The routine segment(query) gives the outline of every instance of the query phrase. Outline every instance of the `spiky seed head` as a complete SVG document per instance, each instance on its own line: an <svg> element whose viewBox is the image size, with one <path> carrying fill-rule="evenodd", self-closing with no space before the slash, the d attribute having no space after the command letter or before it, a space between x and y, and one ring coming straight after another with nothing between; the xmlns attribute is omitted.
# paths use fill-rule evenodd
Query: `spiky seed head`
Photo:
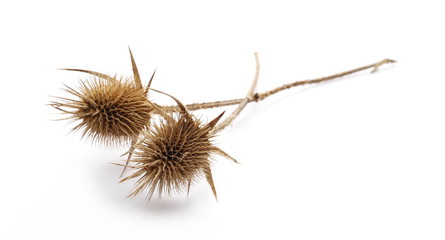
<svg viewBox="0 0 445 240"><path fill-rule="evenodd" d="M50 104L70 116L64 119L70 119L73 121L81 121L73 129L74 131L79 130L83 131L82 136L88 136L95 140L107 143L122 143L137 139L139 133L149 125L153 106L147 99L147 94L156 71L153 74L148 85L144 88L142 84L138 69L131 50L129 49L130 56L133 73L133 79L121 79L97 72L88 70L78 69L61 69L65 70L81 72L89 74L93 77L91 81L81 81L79 91L66 86L66 91L73 95L74 99L58 97L59 101L54 101Z"/></svg>
<svg viewBox="0 0 445 240"><path fill-rule="evenodd" d="M107 143L122 143L137 137L142 130L149 124L151 115L153 108L149 103L146 96L146 90L136 85L132 80L122 79L105 79L101 77L94 77L89 81L81 81L78 91L66 86L66 91L71 94L73 98L58 98L60 101L53 101L52 105L63 112L70 115L66 118L79 123L72 130L82 130L82 136L86 136L90 137L94 140Z"/></svg>
<svg viewBox="0 0 445 240"><path fill-rule="evenodd" d="M120 182L135 178L139 178L133 190L129 196L135 196L148 187L148 200L157 191L159 196L166 192L169 196L174 191L181 191L185 189L208 169L209 170L211 153L219 148L212 145L211 138L214 137L208 133L211 128L202 125L199 120L192 120L180 115L180 116L163 119L159 124L155 123L147 130L141 134L141 141L135 145L133 156L129 161L136 164L131 167L135 172Z"/></svg>
<svg viewBox="0 0 445 240"><path fill-rule="evenodd" d="M154 105L155 110L159 112L162 117L160 122L152 124L150 128L141 132L141 140L133 146L134 150L129 162L134 164L130 167L134 172L130 175L119 182L123 182L132 179L138 178L132 191L129 196L132 197L137 195L143 190L148 188L147 199L150 199L156 191L160 197L165 193L170 195L174 192L180 192L186 189L188 193L191 184L204 174L214 194L215 198L217 198L216 190L213 181L210 165L210 159L212 154L218 154L237 162L234 159L217 147L212 144L212 139L214 135L211 131L224 113L221 114L207 124L204 124L190 114L182 103L171 95L165 94L171 97L178 103L181 113L174 116L164 113ZM159 90L151 89L157 92Z"/></svg>

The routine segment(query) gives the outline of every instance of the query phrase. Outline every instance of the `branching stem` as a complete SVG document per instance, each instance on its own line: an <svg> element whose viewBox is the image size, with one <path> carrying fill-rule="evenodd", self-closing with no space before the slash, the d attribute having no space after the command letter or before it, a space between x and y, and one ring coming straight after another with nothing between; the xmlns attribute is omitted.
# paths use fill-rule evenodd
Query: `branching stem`
<svg viewBox="0 0 445 240"><path fill-rule="evenodd" d="M211 134L216 133L222 130L226 127L231 124L231 123L240 113L254 96L254 92L256 91L256 86L258 81L260 68L258 53L255 53L256 69L252 84L246 96L247 97L242 100L241 100L238 106L232 113L232 114L219 124L212 129Z"/></svg>
<svg viewBox="0 0 445 240"><path fill-rule="evenodd" d="M380 66L389 63L393 63L397 61L389 59L385 59L375 63L364 66L335 74L323 77L289 83L265 92L252 94L248 99L246 104L254 101L257 102L262 100L272 95L282 91L288 89L299 86L311 84L319 83L331 80L372 68L371 74L372 73L376 72ZM241 98L237 99L234 99L222 101L199 103L190 104L186 105L187 109L192 110L190 111L220 107L229 106L239 104L246 100L246 98ZM167 112L174 112L179 111L179 108L175 106L163 106L163 110Z"/></svg>

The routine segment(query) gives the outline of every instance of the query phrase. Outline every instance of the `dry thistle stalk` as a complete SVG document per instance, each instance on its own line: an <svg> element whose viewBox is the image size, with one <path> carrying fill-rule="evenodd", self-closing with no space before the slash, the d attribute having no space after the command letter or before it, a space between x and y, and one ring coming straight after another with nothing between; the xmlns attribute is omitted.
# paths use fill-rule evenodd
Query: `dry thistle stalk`
<svg viewBox="0 0 445 240"><path fill-rule="evenodd" d="M138 136L140 132L148 126L153 109L147 98L148 90L152 81L144 88L142 85L138 70L131 51L130 52L131 59L133 70L133 79L128 79L113 77L92 71L79 69L63 69L65 70L85 72L92 75L91 81L81 81L79 90L75 90L65 85L67 92L73 95L73 99L58 97L59 101L53 101L50 105L70 116L64 119L81 122L72 129L73 131L82 130L82 137L87 136L96 141L107 143L123 143Z"/></svg>
<svg viewBox="0 0 445 240"><path fill-rule="evenodd" d="M135 196L148 187L147 199L150 200L154 193L157 192L159 197L166 192L169 196L173 192L179 192L186 189L188 194L191 185L199 176L204 175L213 192L216 199L217 195L210 167L210 160L213 154L217 154L225 157L235 162L237 161L220 149L212 144L212 139L216 135L211 132L224 113L224 112L208 123L204 124L199 120L189 113L185 106L178 100L172 96L162 92L158 91L171 97L176 101L181 111L177 116L166 113L155 105L152 105L161 116L162 118L159 124L152 124L150 129L142 131L140 139L133 147L133 155L128 161L134 165L128 166L135 172L119 181L122 182L139 177L129 197Z"/></svg>
<svg viewBox="0 0 445 240"><path fill-rule="evenodd" d="M217 195L210 167L210 160L214 154L220 155L233 161L238 162L220 149L213 145L212 140L217 132L221 131L235 119L248 103L255 101L260 101L280 91L302 85L318 83L341 77L360 71L372 68L374 73L382 64L396 62L388 59L340 73L324 77L290 83L262 93L256 93L256 86L259 74L259 63L258 56L255 52L256 70L252 85L245 98L186 105L182 104L177 98L158 90L151 90L167 95L176 101L176 106L159 106L148 100L147 96L154 74L154 72L147 86L143 87L135 61L130 50L131 61L133 70L133 79L121 79L93 71L78 69L64 69L87 73L95 77L89 82L82 81L78 91L66 86L66 91L73 95L76 99L58 98L60 102L51 102L53 107L69 115L68 119L81 121L73 130L83 129L83 136L88 136L95 140L110 143L119 143L131 141L131 145L126 164L116 164L124 167L123 174L127 166L135 172L119 181L122 182L138 178L129 197L135 196L148 188L147 199L151 198L156 191L160 197L165 193L169 194L187 189L188 194L191 184L202 175L205 176L216 199ZM235 105L239 105L228 118L217 125L223 113L205 125L188 111L193 110ZM153 114L159 114L161 119L159 123L150 124Z"/></svg>

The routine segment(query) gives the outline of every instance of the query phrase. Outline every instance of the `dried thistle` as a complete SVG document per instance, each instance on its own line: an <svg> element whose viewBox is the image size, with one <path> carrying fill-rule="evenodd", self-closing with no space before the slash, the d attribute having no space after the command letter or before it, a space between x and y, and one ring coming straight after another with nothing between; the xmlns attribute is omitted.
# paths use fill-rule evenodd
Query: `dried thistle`
<svg viewBox="0 0 445 240"><path fill-rule="evenodd" d="M148 101L147 96L151 82L144 88L142 85L138 70L131 51L130 50L131 61L133 69L133 78L128 79L113 77L92 71L79 69L63 69L65 70L85 72L92 75L91 81L80 81L79 89L75 90L65 85L67 92L74 96L74 99L58 97L59 101L53 101L50 105L70 116L64 119L71 119L73 122L80 121L72 130L75 131L82 130L82 137L87 136L96 141L108 143L122 143L137 137L142 130L145 129L150 122L151 114L153 107Z"/></svg>
<svg viewBox="0 0 445 240"><path fill-rule="evenodd" d="M159 124L153 123L150 128L141 132L141 140L134 145L133 157L129 158L129 162L134 164L129 166L135 172L120 181L122 182L139 177L129 197L135 196L148 187L147 199L150 199L156 191L160 197L165 193L170 195L172 192L186 190L188 194L190 185L201 176L205 176L216 199L217 195L213 180L210 165L210 160L213 154L217 154L225 157L235 162L237 161L220 149L212 144L212 140L215 136L211 131L222 116L224 112L208 123L204 124L189 113L182 103L171 95L166 94L174 99L177 103L181 111L178 115L166 114L161 109L154 105L153 106L162 118Z"/></svg>
<svg viewBox="0 0 445 240"><path fill-rule="evenodd" d="M257 54L255 54L256 62L256 71L252 85L245 98L194 104L184 106L181 102L172 96L157 90L152 90L168 95L176 101L177 106L159 106L148 100L147 96L154 74L147 86L143 87L133 56L130 50L133 73L133 79L118 78L92 71L77 69L64 69L87 73L95 77L90 81L82 81L78 91L66 86L66 91L73 95L76 99L58 98L60 102L52 102L52 106L69 115L68 119L81 122L73 130L83 129L83 136L89 136L96 140L112 143L131 140L131 146L126 164L117 164L125 167L130 167L134 172L119 182L123 182L132 179L138 178L132 191L129 196L133 197L148 188L147 199L151 198L156 191L159 196L187 189L188 194L191 184L201 176L205 176L216 198L217 197L210 166L212 155L217 154L236 162L233 158L212 143L215 134L223 129L233 121L248 103L260 101L281 91L298 86L323 82L348 75L356 72L372 68L373 73L382 65L396 61L385 59L376 63L329 76L302 81L293 82L262 93L256 93L256 85L259 74L259 63ZM228 118L217 125L223 113L205 125L187 111L226 106L235 104L239 105ZM154 112L161 116L160 123L150 124L151 116Z"/></svg>

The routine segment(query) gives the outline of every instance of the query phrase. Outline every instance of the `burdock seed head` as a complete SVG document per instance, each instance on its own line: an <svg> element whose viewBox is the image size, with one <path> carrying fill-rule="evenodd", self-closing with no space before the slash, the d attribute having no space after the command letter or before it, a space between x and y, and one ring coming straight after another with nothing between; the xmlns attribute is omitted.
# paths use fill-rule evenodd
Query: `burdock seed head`
<svg viewBox="0 0 445 240"><path fill-rule="evenodd" d="M69 116L66 118L78 123L73 129L73 131L82 130L82 136L87 136L97 141L108 143L121 143L126 142L131 139L135 139L143 129L145 129L150 122L151 114L153 108L147 99L147 95L151 80L146 88L143 87L141 81L132 53L130 51L133 73L133 78L128 79L112 77L107 75L87 70L75 69L64 69L67 70L85 72L94 76L88 81L81 81L78 91L66 86L65 91L71 94L73 98L67 98L57 97L59 101L53 101L51 105Z"/></svg>
<svg viewBox="0 0 445 240"><path fill-rule="evenodd" d="M204 174L212 190L216 199L217 196L213 180L210 165L210 160L213 154L218 154L236 162L237 161L217 147L213 145L212 140L214 136L211 131L223 114L223 113L205 125L199 120L192 116L181 102L175 98L167 94L175 100L182 111L176 115L171 115L164 113L154 105L153 106L160 114L162 118L159 123L153 123L149 129L142 131L140 141L135 144L133 154L129 161L133 165L129 166L134 172L119 182L121 182L136 178L138 178L132 191L130 197L135 196L148 187L147 200L151 199L152 195L157 192L159 197L166 192L169 196L172 192L180 192L187 189L187 194L191 184Z"/></svg>

